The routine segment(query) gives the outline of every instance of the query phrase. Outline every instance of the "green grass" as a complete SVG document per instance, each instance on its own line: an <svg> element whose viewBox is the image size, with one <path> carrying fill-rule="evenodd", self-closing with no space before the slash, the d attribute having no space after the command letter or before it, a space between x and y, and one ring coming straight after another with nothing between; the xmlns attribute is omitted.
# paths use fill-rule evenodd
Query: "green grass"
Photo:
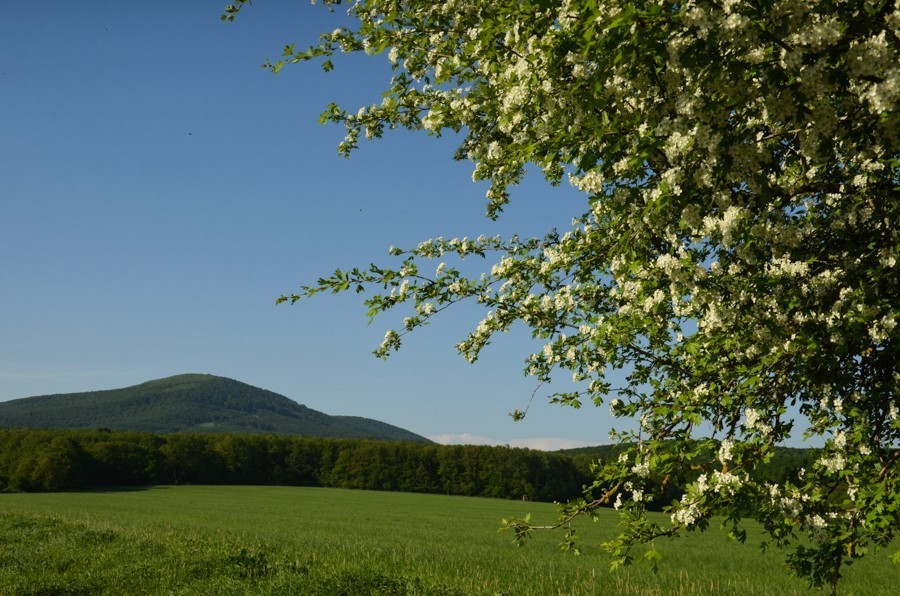
<svg viewBox="0 0 900 596"><path fill-rule="evenodd" d="M455 594L810 594L801 581L785 576L780 552L761 553L752 527L747 545L732 544L717 530L659 544L665 556L658 575L642 565L610 574L608 559L597 546L612 534L616 519L611 511L597 525L586 521L578 527L586 554L577 557L558 549L559 534L539 533L522 548L513 546L510 533L497 533L500 518L531 512L537 521L552 521L553 505L458 497L305 488L184 486L101 492L0 495L0 594ZM900 570L883 552L848 568L841 594L891 594L900 584Z"/></svg>

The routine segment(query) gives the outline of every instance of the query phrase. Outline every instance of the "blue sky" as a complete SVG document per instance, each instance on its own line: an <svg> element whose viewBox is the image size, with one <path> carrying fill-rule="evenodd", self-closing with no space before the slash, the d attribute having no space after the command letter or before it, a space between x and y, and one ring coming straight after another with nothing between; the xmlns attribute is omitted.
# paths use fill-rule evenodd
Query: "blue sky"
<svg viewBox="0 0 900 596"><path fill-rule="evenodd" d="M275 391L326 413L372 417L441 440L552 447L605 443L613 421L604 408L567 409L545 403L552 386L540 388L526 420L515 424L506 413L526 407L537 384L522 374L523 360L533 346L524 329L499 338L475 365L465 364L453 347L478 320L478 310L462 308L406 340L404 350L383 362L370 354L397 319L386 315L368 326L360 296L324 296L293 306L274 306L275 298L340 267L390 262L388 246L411 246L427 238L502 233L541 234L553 225L565 229L586 200L569 188L552 188L535 174L514 191L512 205L498 223L484 218L484 186L471 182L471 164L452 161L455 139L401 132L362 146L349 161L336 154L342 128L317 124L317 116L331 100L351 109L377 101L390 75L385 58L350 57L336 60L336 71L326 74L314 63L286 68L277 77L259 67L267 57L277 57L286 42L304 47L340 24L342 16L301 1L258 0L231 25L218 21L224 2L19 2L0 5L0 303L0 400L45 394L117 388L188 371L221 375Z"/></svg>

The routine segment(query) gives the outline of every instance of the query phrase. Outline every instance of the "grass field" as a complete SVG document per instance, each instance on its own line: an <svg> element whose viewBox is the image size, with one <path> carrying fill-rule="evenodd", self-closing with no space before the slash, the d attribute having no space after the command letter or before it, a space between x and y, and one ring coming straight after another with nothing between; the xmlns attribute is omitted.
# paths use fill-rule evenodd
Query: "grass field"
<svg viewBox="0 0 900 596"><path fill-rule="evenodd" d="M611 511L597 525L586 521L578 528L586 555L576 557L557 548L561 535L541 533L521 549L512 545L510 533L497 533L500 518L531 512L537 521L552 521L553 505L470 498L313 488L178 486L116 491L44 494L0 494L0 594L413 594L538 594L812 594L801 581L785 576L779 552L761 553L752 527L747 545L731 543L717 530L659 544L665 556L657 575L644 565L609 573L609 561L597 545L611 535L616 519ZM847 568L840 594L896 594L900 583L900 566L892 565L884 552Z"/></svg>

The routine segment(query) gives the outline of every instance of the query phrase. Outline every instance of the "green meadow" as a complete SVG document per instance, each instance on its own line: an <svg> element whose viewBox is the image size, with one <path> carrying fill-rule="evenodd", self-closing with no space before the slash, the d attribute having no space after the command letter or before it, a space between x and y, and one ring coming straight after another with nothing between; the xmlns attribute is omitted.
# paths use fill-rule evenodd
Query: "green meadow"
<svg viewBox="0 0 900 596"><path fill-rule="evenodd" d="M36 494L0 494L0 594L436 594L440 595L503 594L515 595L592 594L813 594L803 583L784 574L781 553L759 549L760 535L752 525L745 545L731 542L716 530L658 544L665 557L655 575L646 564L609 572L609 559L598 547L615 530L616 514L606 511L598 524L585 520L577 528L585 554L578 557L559 549L560 534L538 533L523 547L514 546L511 534L498 532L501 518L531 513L535 521L553 521L555 510L552 504L475 498L315 488L224 486L162 486L143 489ZM889 562L890 549L850 566L839 588L842 594L891 594L900 586L900 567Z"/></svg>

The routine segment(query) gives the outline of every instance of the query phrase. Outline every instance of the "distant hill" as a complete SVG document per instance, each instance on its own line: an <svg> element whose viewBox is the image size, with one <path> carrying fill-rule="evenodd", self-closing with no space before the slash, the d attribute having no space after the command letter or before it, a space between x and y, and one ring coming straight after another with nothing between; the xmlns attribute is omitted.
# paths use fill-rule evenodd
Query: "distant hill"
<svg viewBox="0 0 900 596"><path fill-rule="evenodd" d="M185 374L151 381L123 389L29 397L0 403L0 427L14 428L109 429L158 433L201 432L273 433L334 438L366 438L429 443L428 439L404 429L371 419L349 416L332 416L309 408L279 394L227 378L200 374Z"/></svg>

